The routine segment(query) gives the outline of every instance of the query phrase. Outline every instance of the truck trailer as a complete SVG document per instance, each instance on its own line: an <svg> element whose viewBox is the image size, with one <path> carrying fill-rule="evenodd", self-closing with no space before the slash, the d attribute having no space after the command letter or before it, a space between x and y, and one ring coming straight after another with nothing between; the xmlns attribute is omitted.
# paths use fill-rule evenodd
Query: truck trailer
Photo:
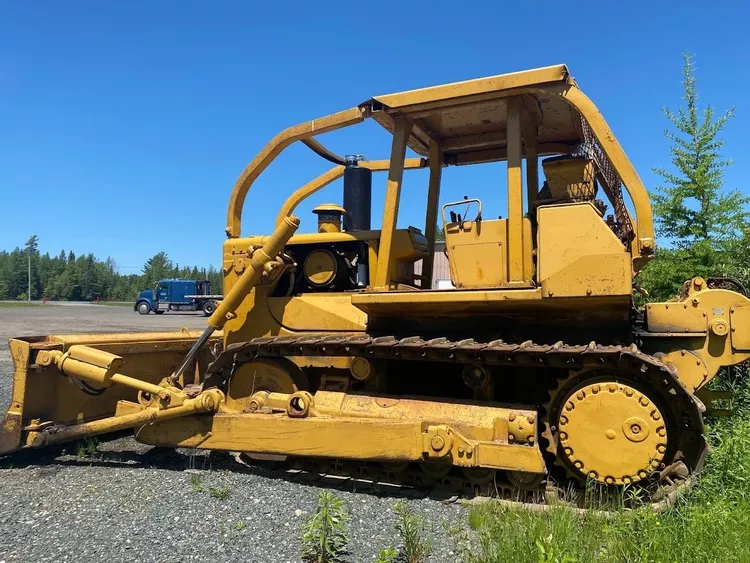
<svg viewBox="0 0 750 563"><path fill-rule="evenodd" d="M154 290L145 290L140 293L134 305L134 310L143 315L147 315L151 312L162 314L166 311L196 311L201 310L205 316L209 316L216 310L216 302L222 299L223 295L211 293L211 284L209 280L197 280L165 279L159 281Z"/></svg>

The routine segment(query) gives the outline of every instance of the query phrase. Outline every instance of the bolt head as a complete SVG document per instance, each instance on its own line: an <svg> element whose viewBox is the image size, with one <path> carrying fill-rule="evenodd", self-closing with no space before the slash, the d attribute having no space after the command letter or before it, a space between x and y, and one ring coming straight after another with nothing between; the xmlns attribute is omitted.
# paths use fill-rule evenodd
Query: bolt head
<svg viewBox="0 0 750 563"><path fill-rule="evenodd" d="M508 419L511 423L512 422L514 421L516 417L515 414L511 413L510 413L508 417Z"/></svg>
<svg viewBox="0 0 750 563"><path fill-rule="evenodd" d="M443 438L442 437L438 435L434 435L431 439L431 446L433 450L438 451L442 450L445 446L445 442Z"/></svg>

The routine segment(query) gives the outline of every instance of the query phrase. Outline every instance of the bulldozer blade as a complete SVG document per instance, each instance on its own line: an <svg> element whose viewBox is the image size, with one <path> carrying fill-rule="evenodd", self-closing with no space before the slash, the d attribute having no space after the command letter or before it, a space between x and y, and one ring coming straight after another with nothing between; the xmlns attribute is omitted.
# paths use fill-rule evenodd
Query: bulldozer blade
<svg viewBox="0 0 750 563"><path fill-rule="evenodd" d="M201 333L184 329L178 332L68 335L14 338L9 341L10 354L14 365L13 383L10 405L0 426L0 456L23 448L46 443L38 437L43 432L65 429L115 416L120 401L139 403L139 389L125 385L99 386L64 373L55 365L43 360L53 352L66 353L73 347L84 347L122 358L122 366L117 369L125 376L144 383L144 387L157 385L177 367ZM222 333L215 333L209 346L203 349L189 369L185 371L180 382L181 386L197 383L212 359L214 345L220 345ZM72 431L71 439L81 437Z"/></svg>

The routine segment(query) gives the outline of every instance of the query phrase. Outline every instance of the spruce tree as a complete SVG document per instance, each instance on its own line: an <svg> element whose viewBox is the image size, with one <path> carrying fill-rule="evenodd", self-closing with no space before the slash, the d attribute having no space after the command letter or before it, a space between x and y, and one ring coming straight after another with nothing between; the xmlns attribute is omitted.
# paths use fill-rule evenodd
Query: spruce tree
<svg viewBox="0 0 750 563"><path fill-rule="evenodd" d="M653 169L665 182L651 194L658 235L661 239L656 258L643 272L639 283L650 292L652 300L667 300L679 292L683 282L693 276L732 275L737 273L734 264L737 244L742 238L748 214L745 209L748 199L737 190L727 190L724 184L724 170L732 163L721 156L724 142L719 135L734 114L734 107L718 116L711 104L700 110L694 63L691 55L683 54L683 106L675 112L665 107L662 111L671 127L664 132L670 142L671 167Z"/></svg>
<svg viewBox="0 0 750 563"><path fill-rule="evenodd" d="M686 249L699 245L702 251L717 250L720 245L740 235L748 215L743 206L749 201L737 190L725 190L724 185L724 169L732 163L722 158L720 152L725 142L718 136L734 113L734 107L717 117L714 108L708 104L701 112L698 107L698 92L696 84L695 68L691 55L683 54L683 82L685 107L679 108L676 113L665 107L662 111L674 130L665 130L665 135L673 143L670 149L672 169L655 168L655 172L663 178L665 185L657 188L652 195L659 234L678 248Z"/></svg>

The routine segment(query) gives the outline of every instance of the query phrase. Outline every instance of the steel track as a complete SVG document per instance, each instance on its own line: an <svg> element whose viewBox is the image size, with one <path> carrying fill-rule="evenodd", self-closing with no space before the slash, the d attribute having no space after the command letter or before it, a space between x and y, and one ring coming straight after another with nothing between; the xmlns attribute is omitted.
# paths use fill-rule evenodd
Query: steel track
<svg viewBox="0 0 750 563"><path fill-rule="evenodd" d="M702 419L703 405L680 382L675 371L652 356L640 352L636 346L601 345L594 342L584 345L570 345L559 342L549 345L527 341L520 344L507 343L499 340L483 343L470 339L455 341L444 338L425 340L419 337L378 336L316 333L302 336L261 337L230 345L209 365L206 376L206 386L225 385L236 367L259 358L280 358L298 356L344 356L417 362L438 362L522 367L531 369L562 368L582 374L574 377L579 381L609 373L616 380L622 379L647 388L669 413L672 423L668 441L670 447L665 464L681 461L693 476L702 467L708 448ZM412 464L400 471L392 471L377 463L320 459L289 458L286 465L288 471L298 471L314 476L331 476L426 489L434 488L451 491L460 496L490 496L525 502L537 502L550 494L550 488L536 487L525 489L503 477L503 472L496 472L488 482L479 483L468 478L456 467L447 476L433 477L418 469L421 464Z"/></svg>

